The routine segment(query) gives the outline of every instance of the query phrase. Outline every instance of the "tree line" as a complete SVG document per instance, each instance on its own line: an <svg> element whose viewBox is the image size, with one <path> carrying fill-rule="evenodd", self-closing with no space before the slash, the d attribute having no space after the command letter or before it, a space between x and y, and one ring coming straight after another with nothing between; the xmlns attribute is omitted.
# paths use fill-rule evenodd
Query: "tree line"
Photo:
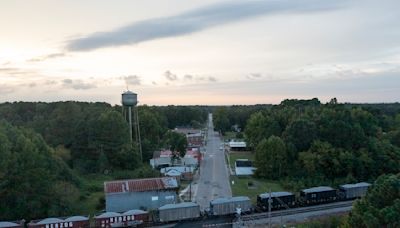
<svg viewBox="0 0 400 228"><path fill-rule="evenodd" d="M70 215L79 212L79 202L84 196L81 190L86 187L79 176L93 173L99 173L106 174L114 171L135 170L138 177L153 175L146 166L154 151L163 148L168 148L183 152L186 138L168 131L178 126L192 127L203 127L207 117L207 111L204 107L196 106L138 106L143 153L143 165L138 152L137 147L130 142L129 125L123 115L121 106L112 106L106 103L68 102L48 103L38 102L17 102L0 104L0 180L0 220L42 218L52 216Z"/></svg>
<svg viewBox="0 0 400 228"><path fill-rule="evenodd" d="M339 104L335 98L324 105L315 98L310 100L283 100L281 104L272 106L236 107L227 107L214 110L215 121L225 119L225 124L215 126L224 133L231 127L237 124L244 127L244 136L249 147L253 149L255 156L256 176L272 179L287 179L289 186L297 189L302 187L323 184L334 184L355 181L372 180L382 174L400 172L400 104ZM230 120L238 113L245 113L243 120Z"/></svg>

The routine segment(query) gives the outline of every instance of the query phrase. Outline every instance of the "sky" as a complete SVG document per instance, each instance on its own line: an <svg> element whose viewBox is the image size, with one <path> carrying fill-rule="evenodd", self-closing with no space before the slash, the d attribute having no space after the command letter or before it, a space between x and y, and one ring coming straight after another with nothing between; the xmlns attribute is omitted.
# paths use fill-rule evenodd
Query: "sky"
<svg viewBox="0 0 400 228"><path fill-rule="evenodd" d="M335 96L341 102L371 103L400 102L400 0L337 0L333 1L317 0L145 0L118 0L114 1L98 0L46 0L36 1L14 0L1 0L0 8L0 102L29 101L42 101L47 102L71 100L119 104L122 92L128 89L138 94L139 104L156 105L216 105L280 103L283 99L308 99L316 97L325 103Z"/></svg>

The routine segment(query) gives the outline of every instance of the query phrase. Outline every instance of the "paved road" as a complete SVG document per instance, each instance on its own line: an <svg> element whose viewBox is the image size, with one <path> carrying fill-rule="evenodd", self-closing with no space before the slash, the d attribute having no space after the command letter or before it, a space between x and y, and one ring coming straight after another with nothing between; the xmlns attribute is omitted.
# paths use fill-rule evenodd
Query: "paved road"
<svg viewBox="0 0 400 228"><path fill-rule="evenodd" d="M209 115L206 151L203 158L200 169L200 176L197 182L197 189L195 194L195 198L196 202L200 205L201 209L203 210L209 207L209 202L213 199L221 197L231 197L232 195L229 180L229 176L223 150L220 150L221 140L217 132L214 132L213 128L212 114Z"/></svg>

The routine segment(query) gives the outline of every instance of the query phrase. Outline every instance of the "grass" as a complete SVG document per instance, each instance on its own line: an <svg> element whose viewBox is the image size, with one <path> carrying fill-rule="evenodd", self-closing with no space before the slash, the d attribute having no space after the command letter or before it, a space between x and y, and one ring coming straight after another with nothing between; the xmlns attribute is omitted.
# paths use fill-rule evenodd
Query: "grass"
<svg viewBox="0 0 400 228"><path fill-rule="evenodd" d="M235 160L240 159L247 159L253 161L254 161L254 154L250 152L230 152L229 154L229 158L230 166L233 168L235 165Z"/></svg>
<svg viewBox="0 0 400 228"><path fill-rule="evenodd" d="M252 201L254 203L256 202L256 198L258 194L268 192L269 190L274 191L285 191L282 187L278 182L269 180L261 179L257 179L253 177L243 177L231 176L231 183L232 192L233 196L248 196ZM253 183L253 187L249 188L248 185L249 181ZM233 180L234 184L232 184Z"/></svg>
<svg viewBox="0 0 400 228"><path fill-rule="evenodd" d="M82 190L81 191L83 196L81 202L81 208L82 214L94 214L100 212L101 209L97 209L99 205L100 201L100 199L104 197L104 181L108 181L113 179L113 177L107 175L95 174L92 174L88 175L82 176L83 184Z"/></svg>
<svg viewBox="0 0 400 228"><path fill-rule="evenodd" d="M236 139L236 132L234 132L228 131L230 132L225 132L223 136L223 139L226 140Z"/></svg>

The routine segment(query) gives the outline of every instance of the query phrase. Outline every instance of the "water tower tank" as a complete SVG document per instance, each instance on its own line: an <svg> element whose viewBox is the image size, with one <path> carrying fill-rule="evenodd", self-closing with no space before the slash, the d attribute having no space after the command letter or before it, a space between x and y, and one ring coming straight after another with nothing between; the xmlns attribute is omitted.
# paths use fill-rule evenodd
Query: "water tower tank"
<svg viewBox="0 0 400 228"><path fill-rule="evenodd" d="M137 94L130 91L127 91L122 94L122 104L125 106L133 106L137 105Z"/></svg>

